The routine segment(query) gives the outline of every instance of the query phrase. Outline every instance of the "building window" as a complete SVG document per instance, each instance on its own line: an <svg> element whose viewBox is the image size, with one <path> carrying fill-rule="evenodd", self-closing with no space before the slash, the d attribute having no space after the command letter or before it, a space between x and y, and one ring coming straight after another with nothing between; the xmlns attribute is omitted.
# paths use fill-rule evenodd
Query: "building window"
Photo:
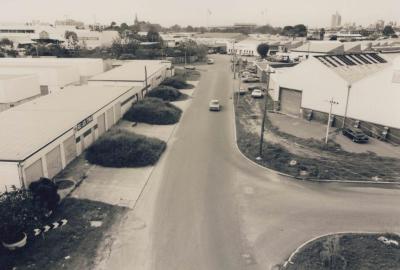
<svg viewBox="0 0 400 270"><path fill-rule="evenodd" d="M77 137L76 139L76 143L79 143L80 141L80 137Z"/></svg>
<svg viewBox="0 0 400 270"><path fill-rule="evenodd" d="M97 129L98 128L98 124L96 124L95 126L94 124L94 129Z"/></svg>
<svg viewBox="0 0 400 270"><path fill-rule="evenodd" d="M88 130L82 134L84 135L82 136L86 137L91 134L91 129Z"/></svg>

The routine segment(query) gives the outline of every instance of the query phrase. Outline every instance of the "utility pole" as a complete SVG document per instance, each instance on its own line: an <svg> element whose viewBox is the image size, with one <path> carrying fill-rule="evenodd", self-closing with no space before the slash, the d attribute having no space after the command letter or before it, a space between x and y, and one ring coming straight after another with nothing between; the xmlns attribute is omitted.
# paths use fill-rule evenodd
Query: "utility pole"
<svg viewBox="0 0 400 270"><path fill-rule="evenodd" d="M335 101L332 96L331 100L327 101L330 103L330 111L329 111L327 127L326 132L325 144L329 143L328 142L328 138L330 129L331 121L332 109L333 105L337 105L340 103L336 101Z"/></svg>
<svg viewBox="0 0 400 270"><path fill-rule="evenodd" d="M147 66L144 67L145 77L145 90L147 94L148 83L147 68Z"/></svg>
<svg viewBox="0 0 400 270"><path fill-rule="evenodd" d="M345 120L346 122L348 108L349 100L350 91L352 86L353 85L349 84L347 90L347 94L346 103L344 116L342 126L343 129L345 126Z"/></svg>
<svg viewBox="0 0 400 270"><path fill-rule="evenodd" d="M259 156L255 159L260 160L262 160L263 148L264 137L265 129L265 125L267 114L268 95L270 79L270 74L275 72L271 71L269 65L266 71L267 77L266 87L265 100L263 116L260 135L259 150Z"/></svg>
<svg viewBox="0 0 400 270"><path fill-rule="evenodd" d="M241 66L242 62L240 57L239 61L238 76L238 83L237 98L237 105L236 105L238 108L239 104L240 95L241 79L240 74L241 70Z"/></svg>

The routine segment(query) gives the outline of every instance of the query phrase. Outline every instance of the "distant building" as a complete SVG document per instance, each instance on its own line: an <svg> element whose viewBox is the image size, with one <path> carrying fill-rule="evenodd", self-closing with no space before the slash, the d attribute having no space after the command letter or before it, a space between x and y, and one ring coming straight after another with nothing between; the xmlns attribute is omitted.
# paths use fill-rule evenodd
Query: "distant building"
<svg viewBox="0 0 400 270"><path fill-rule="evenodd" d="M337 28L341 26L341 15L337 12L331 16L331 28Z"/></svg>
<svg viewBox="0 0 400 270"><path fill-rule="evenodd" d="M84 23L80 21L78 21L71 19L66 19L64 20L56 20L55 22L55 26L72 26L78 29L84 29Z"/></svg>

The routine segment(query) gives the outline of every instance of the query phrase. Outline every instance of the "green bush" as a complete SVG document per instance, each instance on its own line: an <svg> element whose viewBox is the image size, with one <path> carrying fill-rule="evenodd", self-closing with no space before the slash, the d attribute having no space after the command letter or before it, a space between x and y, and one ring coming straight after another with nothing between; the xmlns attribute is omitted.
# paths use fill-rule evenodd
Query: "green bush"
<svg viewBox="0 0 400 270"><path fill-rule="evenodd" d="M182 95L182 94L180 91L173 87L164 85L161 85L151 90L147 95L148 97L152 97L159 98L165 101L175 101L179 99Z"/></svg>
<svg viewBox="0 0 400 270"><path fill-rule="evenodd" d="M125 114L123 118L126 120L136 122L142 122L150 124L166 125L173 124L178 122L182 113L181 109L180 109L173 105L158 98L148 97L138 102L131 107Z"/></svg>
<svg viewBox="0 0 400 270"><path fill-rule="evenodd" d="M158 160L166 148L166 143L156 138L151 138L126 131L120 130L113 130L101 138L88 148L86 154L86 158L90 163L108 167L141 167L155 164Z"/></svg>
<svg viewBox="0 0 400 270"><path fill-rule="evenodd" d="M174 77L167 78L160 84L173 87L177 89L188 89L193 88L193 85L187 83L185 79L181 76L172 76Z"/></svg>

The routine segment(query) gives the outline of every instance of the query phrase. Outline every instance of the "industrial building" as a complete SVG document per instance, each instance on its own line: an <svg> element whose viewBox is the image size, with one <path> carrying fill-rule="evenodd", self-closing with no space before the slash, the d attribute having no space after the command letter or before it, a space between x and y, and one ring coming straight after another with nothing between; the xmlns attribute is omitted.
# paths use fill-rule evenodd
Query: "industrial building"
<svg viewBox="0 0 400 270"><path fill-rule="evenodd" d="M40 88L38 80L35 75L0 75L0 112L28 101L40 96Z"/></svg>
<svg viewBox="0 0 400 270"><path fill-rule="evenodd" d="M341 127L344 121L346 125L356 126L364 130L368 135L378 137L382 134L387 133L387 139L392 142L400 143L400 123L398 102L400 98L400 59L393 61L375 53L360 53L362 54L328 55L310 56L309 59L291 68L277 69L271 74L270 93L276 104L276 108L286 114L313 120L327 121L330 108L329 100L333 99L337 104L333 105L332 111L334 116L332 124Z"/></svg>
<svg viewBox="0 0 400 270"><path fill-rule="evenodd" d="M120 86L111 87L107 86L91 86L68 87L65 91L60 91L34 100L0 113L0 124L2 128L0 135L0 193L12 185L19 187L28 185L43 176L51 178L56 175L98 138L115 124L129 108L134 101L132 97L141 91L142 87Z"/></svg>
<svg viewBox="0 0 400 270"><path fill-rule="evenodd" d="M32 75L32 74L37 76L40 86L41 94L44 95L54 92L58 91L69 85L80 84L80 77L78 72L76 68L72 66L64 65L34 65L12 64L0 64L0 74L5 75L20 75L27 74Z"/></svg>
<svg viewBox="0 0 400 270"><path fill-rule="evenodd" d="M22 66L26 67L35 66L42 66L46 67L51 66L60 66L62 67L66 66L70 66L74 68L78 73L80 77L80 82L86 82L89 77L99 74L105 71L105 65L102 59L76 58L65 58L45 57L31 58L27 58L0 58L0 67L5 66Z"/></svg>
<svg viewBox="0 0 400 270"><path fill-rule="evenodd" d="M122 65L101 74L91 77L88 81L88 85L115 86L138 86L142 87L141 97L145 96L148 91L157 86L167 77L172 76L174 72L171 62L162 60L130 60L132 61L127 61Z"/></svg>

